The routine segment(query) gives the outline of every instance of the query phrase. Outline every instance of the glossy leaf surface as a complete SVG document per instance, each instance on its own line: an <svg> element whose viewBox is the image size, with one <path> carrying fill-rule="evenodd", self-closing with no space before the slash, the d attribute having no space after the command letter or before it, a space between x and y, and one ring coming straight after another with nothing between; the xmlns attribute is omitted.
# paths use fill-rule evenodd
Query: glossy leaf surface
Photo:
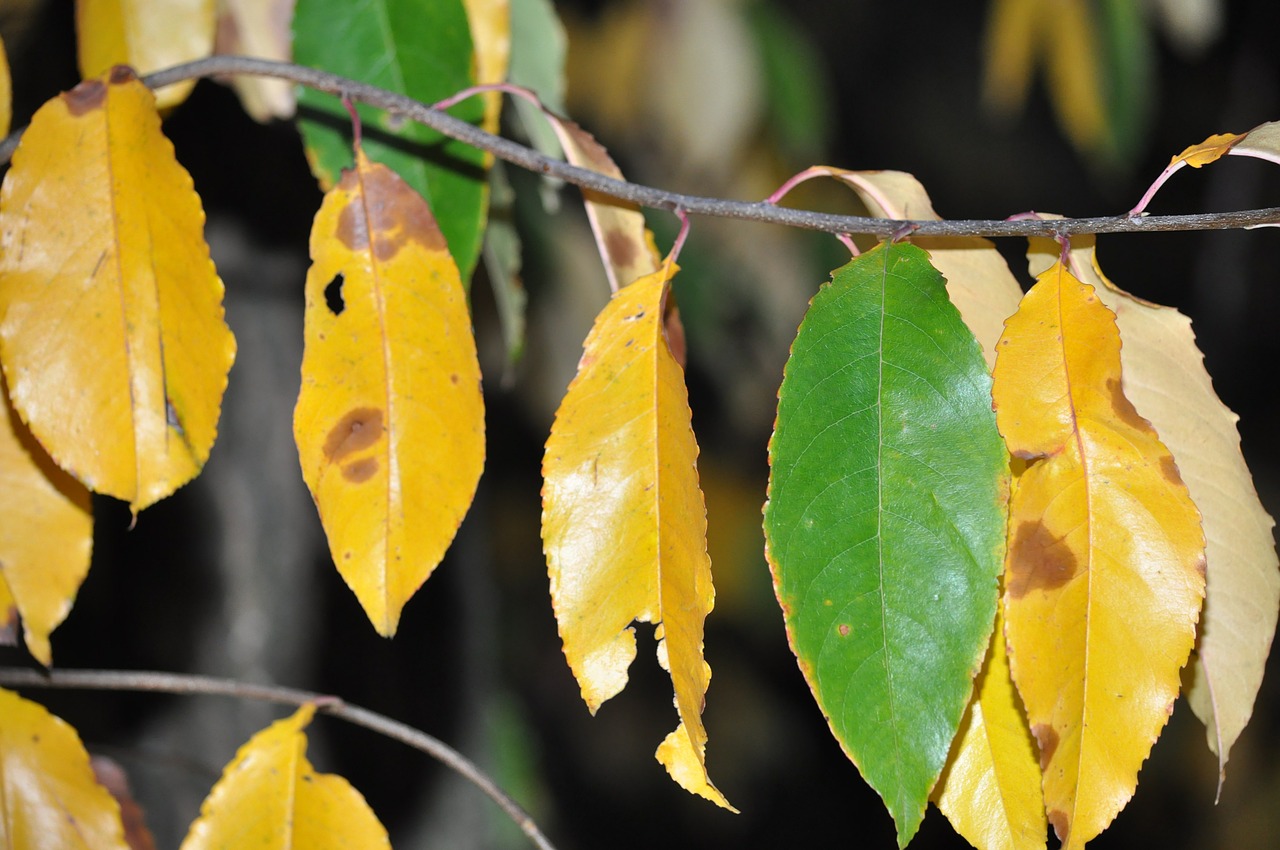
<svg viewBox="0 0 1280 850"><path fill-rule="evenodd" d="M1232 746L1249 721L1260 688L1280 612L1280 574L1272 531L1274 522L1261 503L1240 449L1237 418L1215 394L1188 318L1175 309L1145 302L1119 289L1100 271L1092 237L1075 237L1069 262L1073 275L1094 286L1099 298L1114 312L1121 339L1122 384L1139 415L1150 421L1176 460L1181 476L1201 515L1206 542L1207 586L1193 664L1184 670L1184 688L1191 708L1206 725L1208 742L1223 772ZM1041 272L1057 259L1058 244L1034 239L1029 256L1033 273Z"/></svg>
<svg viewBox="0 0 1280 850"><path fill-rule="evenodd" d="M130 65L142 74L207 57L212 53L215 34L215 0L76 0L76 31L80 73L86 79L99 77L118 64ZM185 100L194 86L194 81L185 81L160 89L156 96L159 107L163 109L175 106Z"/></svg>
<svg viewBox="0 0 1280 850"><path fill-rule="evenodd" d="M471 503L484 461L484 413L478 360L464 291L440 231L426 203L388 167L369 161L359 149L356 164L325 197L313 226L311 241L312 266L307 274L305 340L301 389L293 423L305 480L315 499L336 565L379 633L388 637L395 632L403 606L441 561Z"/></svg>
<svg viewBox="0 0 1280 850"><path fill-rule="evenodd" d="M433 104L473 84L473 48L463 0L371 0L362 4L346 0L299 0L294 18L294 60ZM483 152L444 137L420 125L362 106L357 109L366 128L364 147L371 160L387 164L427 201L437 218L466 287L480 252L487 205ZM324 116L299 120L309 161L323 189L329 190L352 163L350 121L344 106L332 96L305 89L299 95L299 105ZM449 110L450 114L477 123L485 111L480 98L473 98Z"/></svg>
<svg viewBox="0 0 1280 850"><path fill-rule="evenodd" d="M127 501L136 512L165 497L199 473L211 450L235 343L223 319L222 288L203 238L204 214L188 173L175 161L172 145L162 134L153 96L127 68L118 67L101 80L89 80L45 104L36 114L13 158L0 198L0 349L13 405L52 457L91 489Z"/></svg>
<svg viewBox="0 0 1280 850"><path fill-rule="evenodd" d="M127 850L117 802L94 778L88 755L75 730L43 707L11 691L0 689L0 800L0 846L14 850Z"/></svg>
<svg viewBox="0 0 1280 850"><path fill-rule="evenodd" d="M78 481L56 466L31 435L5 400L0 406L0 517L0 578L22 618L26 646L34 658L47 667L53 664L48 634L66 618L80 585L89 570L92 545L92 518L89 492ZM0 624L5 620L3 612L8 606L0 598Z"/></svg>
<svg viewBox="0 0 1280 850"><path fill-rule="evenodd" d="M715 601L706 542L706 512L695 463L698 454L682 370L669 349L663 322L673 263L619 291L600 313L587 339L579 369L555 417L545 454L542 529L554 607L565 654L591 712L622 690L637 649L632 620L655 623L659 662L671 673L680 725L660 746L656 756L680 785L729 809L730 805L708 779L703 758L707 737L700 717L711 671L703 659L703 624Z"/></svg>
<svg viewBox="0 0 1280 850"><path fill-rule="evenodd" d="M886 243L845 265L815 296L796 338L779 393L777 426L770 444L771 475L764 519L768 554L791 645L832 731L894 816L901 846L915 833L966 706L992 630L1003 544L1007 465L990 406L990 378L978 344L946 297L943 280L918 247Z"/></svg>
<svg viewBox="0 0 1280 850"><path fill-rule="evenodd" d="M1067 850L1082 847L1106 827L1132 795L1142 763L1170 714L1179 689L1179 671L1191 651L1204 590L1204 543L1199 519L1171 455L1122 392L1119 337L1113 316L1093 291L1057 264L1041 275L1008 325L999 347L993 392L1000 429L1013 453L1029 461L1010 503L1010 538L1005 580L1007 631L1012 672L1040 749L1048 818Z"/></svg>
<svg viewBox="0 0 1280 850"><path fill-rule="evenodd" d="M929 252L929 262L945 277L948 297L980 344L989 367L994 364L996 344L1003 330L1004 320L1015 312L1023 294L1020 286L992 242L979 237L925 237L911 239L911 243ZM923 186L912 175L896 171L850 171L834 168L822 168L824 172L850 186L859 196L873 216L917 220L940 220Z"/></svg>
<svg viewBox="0 0 1280 850"><path fill-rule="evenodd" d="M237 753L202 805L200 816L193 824L180 850L216 850L253 847L268 850L335 850L391 848L387 833L361 794L339 775L316 773L306 757L307 739L304 731L314 716L315 706L310 704L253 736Z"/></svg>

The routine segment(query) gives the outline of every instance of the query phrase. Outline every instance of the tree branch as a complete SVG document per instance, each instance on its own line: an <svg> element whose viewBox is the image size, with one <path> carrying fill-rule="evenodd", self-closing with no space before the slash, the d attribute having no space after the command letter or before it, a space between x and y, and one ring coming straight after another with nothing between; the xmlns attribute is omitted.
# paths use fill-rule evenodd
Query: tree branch
<svg viewBox="0 0 1280 850"><path fill-rule="evenodd" d="M83 670L40 671L10 667L0 667L0 685L12 687L158 692L190 695L201 694L260 700L297 706L315 702L318 711L367 729L410 746L434 758L477 787L498 805L539 850L556 850L529 815L470 760L438 739L408 725L361 707L346 703L339 698L287 687L252 684L212 677L158 672Z"/></svg>
<svg viewBox="0 0 1280 850"><path fill-rule="evenodd" d="M145 76L142 81L154 89L185 80L224 75L251 75L280 78L399 114L535 173L550 175L585 189L635 204L655 209L762 222L839 234L852 233L889 237L911 225L913 236L1060 237L1080 234L1235 229L1280 223L1280 207L1233 212L1151 216L1117 216L1048 220L896 220L840 215L781 207L766 201L746 202L687 195L618 180L543 155L527 147L489 133L411 98L323 71L291 64L235 55L220 55L168 68ZM7 162L22 132L18 130L0 144L0 163Z"/></svg>

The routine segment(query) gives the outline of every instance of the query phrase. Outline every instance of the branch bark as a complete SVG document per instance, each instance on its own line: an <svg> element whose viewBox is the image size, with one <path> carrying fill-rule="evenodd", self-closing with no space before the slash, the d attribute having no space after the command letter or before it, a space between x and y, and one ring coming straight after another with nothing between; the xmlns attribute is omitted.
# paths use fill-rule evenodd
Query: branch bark
<svg viewBox="0 0 1280 850"><path fill-rule="evenodd" d="M470 760L443 742L415 728L364 708L346 703L340 698L282 686L260 685L204 676L142 671L66 670L44 672L14 667L0 667L0 685L15 688L42 688L156 692L191 695L214 695L259 700L298 706L315 702L317 711L365 728L414 748L434 758L478 788L499 806L539 850L556 850L529 815Z"/></svg>
<svg viewBox="0 0 1280 850"><path fill-rule="evenodd" d="M235 55L220 55L168 68L145 76L142 81L154 89L188 79L243 74L278 78L381 108L418 122L532 172L549 175L594 192L652 209L763 222L836 234L866 234L888 238L909 230L914 236L1057 237L1086 234L1235 229L1280 224L1280 207L1219 213L1149 216L1113 216L1059 219L913 221L837 215L822 212L780 207L767 201L749 202L688 195L615 179L547 157L523 145L489 133L411 98L323 71L291 64ZM0 163L7 162L21 134L21 129L0 143Z"/></svg>

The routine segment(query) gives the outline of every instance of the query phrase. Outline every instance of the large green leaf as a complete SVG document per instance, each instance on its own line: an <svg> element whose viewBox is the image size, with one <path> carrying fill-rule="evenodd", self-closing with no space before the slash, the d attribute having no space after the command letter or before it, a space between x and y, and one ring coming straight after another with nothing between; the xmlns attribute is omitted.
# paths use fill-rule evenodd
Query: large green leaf
<svg viewBox="0 0 1280 850"><path fill-rule="evenodd" d="M770 446L771 475L764 521L769 559L792 648L833 733L893 815L902 847L916 832L962 716L993 625L1003 550L1008 461L992 413L989 377L980 348L947 298L943 280L922 249L887 243L841 267L814 298L797 335L780 390L776 427Z"/></svg>
<svg viewBox="0 0 1280 850"><path fill-rule="evenodd" d="M294 23L294 61L404 94L425 103L434 103L473 84L471 36L462 0L298 0ZM412 188L428 200L466 285L479 255L487 202L483 152L451 140L418 124L362 106L358 110L365 128L363 147L369 158L392 167ZM350 120L338 98L303 88L299 95L299 122L311 167L325 191L338 181L341 169L353 165ZM480 98L472 98L449 111L455 116L478 123L484 109Z"/></svg>

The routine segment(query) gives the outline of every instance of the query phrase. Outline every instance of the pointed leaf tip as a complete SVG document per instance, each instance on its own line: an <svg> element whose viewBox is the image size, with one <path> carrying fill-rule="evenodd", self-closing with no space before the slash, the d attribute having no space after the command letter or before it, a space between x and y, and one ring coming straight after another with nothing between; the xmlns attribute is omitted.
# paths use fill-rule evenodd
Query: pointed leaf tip
<svg viewBox="0 0 1280 850"><path fill-rule="evenodd" d="M704 759L706 736L700 716L711 673L703 659L703 624L715 601L706 549L706 512L696 470L697 451L683 373L666 342L663 305L675 264L671 263L621 289L600 313L586 341L580 367L556 415L545 451L542 530L555 613L567 660L591 711L623 689L636 647L631 621L652 622L658 627L659 659L672 677L681 728L658 749L657 757L682 787L729 807L707 776Z"/></svg>
<svg viewBox="0 0 1280 850"><path fill-rule="evenodd" d="M815 296L796 337L779 392L777 424L770 445L771 472L764 521L768 555L791 646L833 733L894 816L901 845L915 834L971 694L994 621L1003 542L1007 461L990 406L990 378L979 346L947 299L943 280L920 249L908 244L884 244L843 266Z"/></svg>
<svg viewBox="0 0 1280 850"><path fill-rule="evenodd" d="M357 163L324 198L311 232L312 265L307 274L302 383L293 424L304 478L315 499L335 563L380 635L393 636L403 607L441 561L473 499L484 462L484 412L479 365L466 300L458 273L428 205L394 172L357 151Z"/></svg>

